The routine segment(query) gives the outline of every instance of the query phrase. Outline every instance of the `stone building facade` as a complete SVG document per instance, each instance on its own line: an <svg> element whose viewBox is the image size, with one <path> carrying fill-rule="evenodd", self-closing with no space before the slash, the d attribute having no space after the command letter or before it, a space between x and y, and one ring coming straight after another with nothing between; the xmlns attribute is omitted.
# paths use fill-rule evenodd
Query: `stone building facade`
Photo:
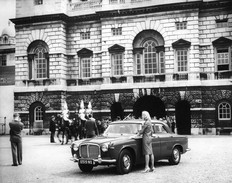
<svg viewBox="0 0 232 183"><path fill-rule="evenodd" d="M171 0L157 1L151 0L147 1L127 0L93 0L83 1L71 0L67 1L57 0L33 0L16 0L16 18L11 20L16 24L15 83L14 98L15 110L21 113L22 118L33 128L47 128L50 116L61 112L65 101L73 117L82 99L87 107L89 101L93 107L94 117L101 120L109 117L113 120L118 117L124 118L130 114L138 118L143 110L148 110L153 117L175 116L178 134L211 133L219 133L226 130L230 132L232 127L232 3L227 0L220 1L216 0Z"/></svg>
<svg viewBox="0 0 232 183"><path fill-rule="evenodd" d="M8 25L1 30L0 31L1 32L0 37L0 135L4 134L8 134L9 130L9 121L12 121L13 117L14 105L14 91L13 93L15 82L15 33L13 24L8 23Z"/></svg>

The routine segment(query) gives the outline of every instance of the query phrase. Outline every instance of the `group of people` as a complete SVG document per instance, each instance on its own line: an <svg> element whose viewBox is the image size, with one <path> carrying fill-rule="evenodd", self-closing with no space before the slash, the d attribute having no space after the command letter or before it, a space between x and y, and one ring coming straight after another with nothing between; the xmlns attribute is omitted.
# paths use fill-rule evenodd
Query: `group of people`
<svg viewBox="0 0 232 183"><path fill-rule="evenodd" d="M55 135L57 131L57 137L59 141L62 145L65 143L67 144L70 139L71 141L86 138L91 138L100 134L103 133L107 125L99 120L95 120L92 115L93 114L90 114L83 116L76 115L76 118L71 119L67 119L63 118L62 114L58 114L57 117L53 114L50 121L50 125L49 129L51 133L50 138L50 142L53 143L55 142ZM61 139L60 137L61 134Z"/></svg>
<svg viewBox="0 0 232 183"><path fill-rule="evenodd" d="M51 133L50 140L51 143L55 142L54 138L56 130L58 129L57 137L63 145L64 141L64 137L66 134L66 142L67 144L69 139L73 136L75 140L83 138L92 138L99 134L103 131L100 131L96 121L90 113L85 119L80 118L66 121L62 116L63 115L58 115L57 118L53 115L50 122L50 129ZM153 134L151 119L150 114L146 111L142 111L142 119L145 121L142 128L139 133L139 135L142 135L143 153L145 156L145 168L143 172L155 172L154 160L154 156L152 148L152 132ZM13 114L14 120L9 123L10 129L10 136L12 155L13 162L12 166L17 166L22 164L22 143L21 132L23 129L23 124L18 113ZM62 140L60 140L59 135L62 131ZM149 168L149 161L152 164Z"/></svg>

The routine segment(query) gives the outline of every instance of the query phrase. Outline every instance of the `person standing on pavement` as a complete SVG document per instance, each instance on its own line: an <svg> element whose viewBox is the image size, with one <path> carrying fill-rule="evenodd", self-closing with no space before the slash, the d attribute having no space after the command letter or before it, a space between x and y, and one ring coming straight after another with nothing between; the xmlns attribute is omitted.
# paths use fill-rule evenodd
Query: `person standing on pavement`
<svg viewBox="0 0 232 183"><path fill-rule="evenodd" d="M88 138L92 138L96 136L97 134L98 136L98 130L97 126L96 121L92 116L90 113L87 120L85 123L86 137Z"/></svg>
<svg viewBox="0 0 232 183"><path fill-rule="evenodd" d="M152 126L150 114L146 111L143 111L142 114L142 119L146 121L144 123L142 127L143 128L139 131L139 135L143 134L142 135L142 141L143 153L145 156L145 168L143 172L146 173L152 171L150 172L154 172L155 171L154 162L154 158L152 146ZM149 160L151 164L151 170L149 167Z"/></svg>
<svg viewBox="0 0 232 183"><path fill-rule="evenodd" d="M53 114L50 121L49 131L51 132L50 137L50 143L55 143L55 139L54 138L56 130L56 124L55 117Z"/></svg>
<svg viewBox="0 0 232 183"><path fill-rule="evenodd" d="M22 142L21 131L22 131L24 126L22 122L21 123L20 115L18 113L14 113L13 117L14 117L13 121L9 123L10 129L10 135L11 147L13 163L12 166L17 166L22 164Z"/></svg>

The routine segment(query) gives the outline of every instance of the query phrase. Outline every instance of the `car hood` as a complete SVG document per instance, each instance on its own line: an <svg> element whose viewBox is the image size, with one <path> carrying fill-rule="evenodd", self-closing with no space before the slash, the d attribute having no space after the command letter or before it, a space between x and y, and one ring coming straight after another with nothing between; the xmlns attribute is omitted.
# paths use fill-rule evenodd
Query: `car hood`
<svg viewBox="0 0 232 183"><path fill-rule="evenodd" d="M80 145L81 144L90 143L97 144L101 144L111 142L111 143L117 141L128 139L130 139L134 137L131 135L121 135L119 136L100 136L93 138L79 140L74 142L75 143Z"/></svg>

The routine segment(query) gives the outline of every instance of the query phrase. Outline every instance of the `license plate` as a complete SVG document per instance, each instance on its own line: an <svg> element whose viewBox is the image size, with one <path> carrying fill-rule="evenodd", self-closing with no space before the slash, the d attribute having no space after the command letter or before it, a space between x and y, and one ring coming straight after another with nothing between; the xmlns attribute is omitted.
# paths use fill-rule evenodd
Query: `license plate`
<svg viewBox="0 0 232 183"><path fill-rule="evenodd" d="M93 160L89 160L81 159L79 161L80 164L84 164L93 165Z"/></svg>

